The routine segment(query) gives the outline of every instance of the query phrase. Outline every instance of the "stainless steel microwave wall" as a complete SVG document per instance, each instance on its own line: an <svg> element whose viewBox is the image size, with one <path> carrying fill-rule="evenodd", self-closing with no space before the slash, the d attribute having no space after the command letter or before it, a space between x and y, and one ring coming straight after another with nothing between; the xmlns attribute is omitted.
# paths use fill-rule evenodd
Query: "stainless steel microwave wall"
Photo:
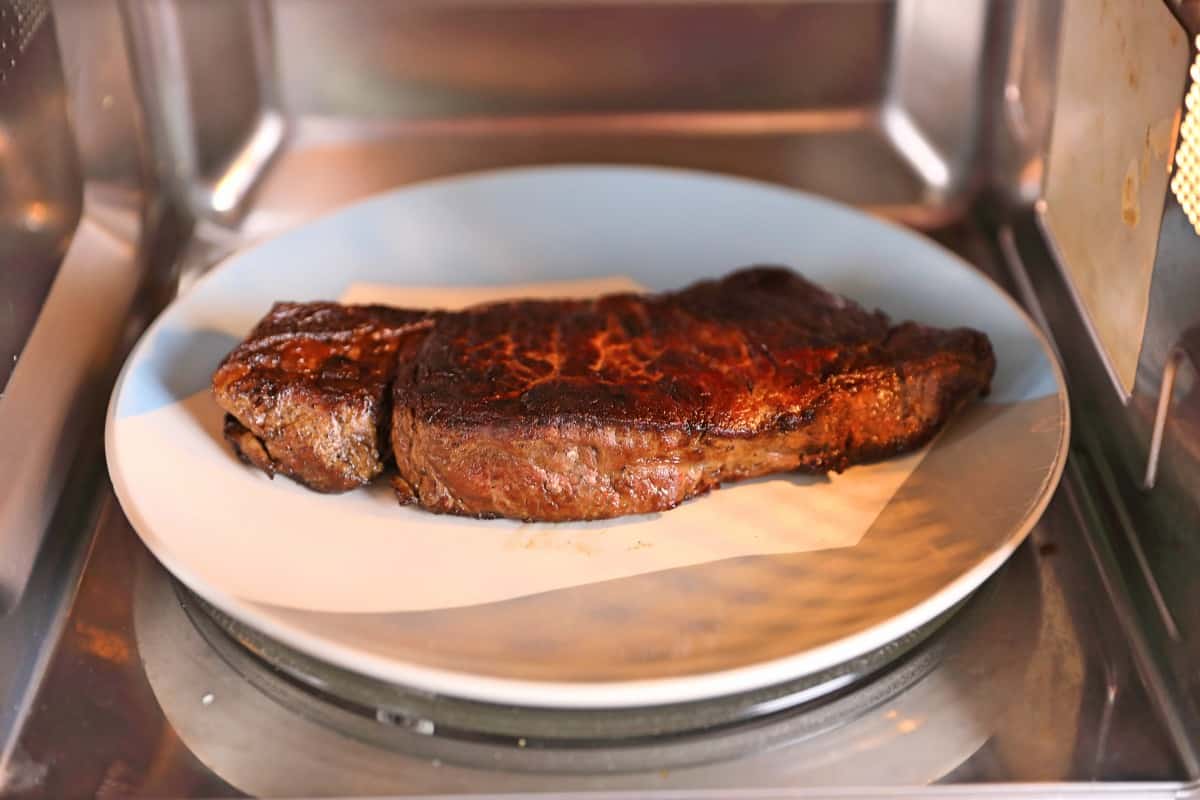
<svg viewBox="0 0 1200 800"><path fill-rule="evenodd" d="M654 770L587 776L442 769L323 729L319 767L270 771L263 759L239 759L223 773L231 730L253 730L265 754L293 721L226 667L178 607L139 640L133 617L149 601L176 602L164 575L132 535L107 485L100 439L105 403L122 356L155 313L225 254L366 195L435 176L504 166L566 162L664 164L733 173L819 193L917 228L960 252L1014 294L1052 335L1068 373L1076 431L1066 479L1045 520L1010 571L1035 585L1041 610L1013 684L982 682L954 695L965 718L987 719L989 742L945 774L944 783L991 782L988 792L1021 793L1019 782L1142 781L1109 788L1166 796L1197 789L1200 748L1200 404L1196 378L1200 239L1167 182L1195 168L1176 159L1195 51L1195 4L1178 0L767 0L409 0L0 0L0 612L0 790L45 794L213 795L294 790L301 775L324 793L576 789L775 789L783 796L854 776L799 771L764 756L660 775ZM211 739L186 746L150 687L147 669L166 669L163 641L178 641L190 665L245 699L244 717L190 717ZM1013 607L1010 575L989 594L993 609ZM183 694L190 667L175 662L170 680ZM1124 297L1133 309L1121 326L1109 325ZM836 747L856 744L843 727Z"/></svg>

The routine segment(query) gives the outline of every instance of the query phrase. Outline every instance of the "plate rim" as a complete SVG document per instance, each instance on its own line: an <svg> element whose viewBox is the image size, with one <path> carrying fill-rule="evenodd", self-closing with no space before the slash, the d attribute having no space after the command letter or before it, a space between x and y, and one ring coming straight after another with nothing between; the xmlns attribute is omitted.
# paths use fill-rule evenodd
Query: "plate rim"
<svg viewBox="0 0 1200 800"><path fill-rule="evenodd" d="M565 164L507 167L456 174L415 182L371 194L260 239L219 259L209 270L163 308L130 349L111 392L105 416L105 461L119 507L139 539L169 573L214 606L278 641L336 666L409 688L481 702L552 708L634 708L696 701L774 685L833 666L890 643L964 599L1003 565L1041 519L1062 477L1070 444L1072 420L1065 375L1055 350L1046 335L1021 305L987 274L945 246L902 225L824 196L766 181L715 172L674 167L627 164ZM205 582L170 554L141 517L116 460L116 410L131 370L178 304L242 260L279 238L343 215L352 215L360 207L402 193L486 179L568 172L609 173L653 173L712 182L735 184L832 208L920 241L981 280L1008 305L1032 335L1049 363L1054 378L1061 426L1055 459L1039 488L1037 498L1004 543L926 599L873 626L815 648L743 666L709 672L648 679L603 681L552 681L494 677L446 668L425 666L360 651L346 645L335 644L273 616L269 605L233 597Z"/></svg>

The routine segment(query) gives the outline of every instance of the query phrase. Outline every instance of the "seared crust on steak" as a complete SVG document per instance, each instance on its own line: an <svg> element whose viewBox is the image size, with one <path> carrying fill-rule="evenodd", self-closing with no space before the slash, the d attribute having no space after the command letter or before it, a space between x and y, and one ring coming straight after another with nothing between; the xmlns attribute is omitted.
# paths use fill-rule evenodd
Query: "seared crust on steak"
<svg viewBox="0 0 1200 800"><path fill-rule="evenodd" d="M340 492L365 484L380 474L389 455L390 382L397 360L409 356L433 322L430 313L377 306L344 306L332 303L277 303L244 341L227 356L213 376L213 392L218 403L228 414L224 434L241 458L272 475L282 473L322 492Z"/></svg>
<svg viewBox="0 0 1200 800"><path fill-rule="evenodd" d="M224 434L242 460L267 472L285 474L321 492L345 491L377 477L393 449L397 468L393 482L398 498L436 512L549 521L594 519L664 510L726 482L782 471L826 472L904 452L926 443L960 406L987 390L996 364L986 335L969 329L941 330L909 322L893 326L885 314L866 310L782 268L755 267L678 291L652 295L617 294L592 300L520 301L483 306L452 314L327 303L278 303L215 372L212 389L226 416Z"/></svg>
<svg viewBox="0 0 1200 800"><path fill-rule="evenodd" d="M264 446L261 440L245 427L232 414L226 414L223 423L223 435L241 461L249 465L254 466L267 473L269 477L273 478L276 471L276 464Z"/></svg>
<svg viewBox="0 0 1200 800"><path fill-rule="evenodd" d="M520 301L487 306L439 317L413 357L396 370L391 437L398 471L393 483L399 499L436 512L547 521L595 519L664 510L726 482L782 471L826 472L904 452L927 442L958 407L988 389L996 362L986 335L969 329L941 330L909 323L893 326L883 312L871 312L780 267L755 267L675 292L646 296L622 294L585 301Z"/></svg>

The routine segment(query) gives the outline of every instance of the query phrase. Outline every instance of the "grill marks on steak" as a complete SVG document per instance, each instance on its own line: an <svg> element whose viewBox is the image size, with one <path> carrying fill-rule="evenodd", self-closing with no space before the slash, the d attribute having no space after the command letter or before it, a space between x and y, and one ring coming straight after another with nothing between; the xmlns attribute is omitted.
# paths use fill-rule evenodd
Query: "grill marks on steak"
<svg viewBox="0 0 1200 800"><path fill-rule="evenodd" d="M674 292L648 296L615 295L588 301L520 301L477 308L439 318L411 361L398 368L394 389L392 439L398 473L392 481L399 498L436 512L549 521L592 519L665 510L724 482L789 470L826 472L904 452L927 442L959 406L988 389L995 361L986 335L967 329L945 331L908 323L893 327L884 313L868 311L782 268L756 267Z"/></svg>
<svg viewBox="0 0 1200 800"><path fill-rule="evenodd" d="M378 306L344 306L332 303L278 303L219 367L213 377L213 392L218 403L227 413L223 434L241 458L272 475L281 473L321 492L340 492L363 485L379 475L390 452L389 435L391 377L398 359L409 358L432 323L431 313Z"/></svg>
<svg viewBox="0 0 1200 800"><path fill-rule="evenodd" d="M435 512L548 521L594 519L664 510L726 482L784 471L827 472L905 452L926 443L961 405L987 391L996 364L986 335L970 329L942 330L909 323L897 325L782 268L754 267L674 292L651 295L621 294L589 300L516 301L445 313L323 303L278 303L214 374L214 394L227 415L224 434L242 459L268 472L286 474L319 491L343 491L371 481L394 454L396 497Z"/></svg>

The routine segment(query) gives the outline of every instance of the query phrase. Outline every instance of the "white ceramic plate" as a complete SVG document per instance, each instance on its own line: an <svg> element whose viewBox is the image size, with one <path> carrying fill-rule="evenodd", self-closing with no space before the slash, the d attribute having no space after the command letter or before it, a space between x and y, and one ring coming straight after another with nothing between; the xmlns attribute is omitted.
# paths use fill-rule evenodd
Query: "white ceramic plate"
<svg viewBox="0 0 1200 800"><path fill-rule="evenodd" d="M629 706L675 702L746 690L817 672L883 645L930 620L969 594L1003 562L1036 522L1060 477L1068 439L1067 403L1061 373L1045 341L1011 299L969 265L922 237L827 201L775 187L720 176L658 169L563 167L495 172L420 185L376 197L232 257L170 306L140 340L114 390L107 427L107 457L116 492L134 528L166 567L208 601L290 646L352 670L425 690L496 702L569 707ZM207 391L213 368L275 300L337 299L451 307L512 294L581 295L632 285L663 290L763 262L787 264L826 286L894 316L942 326L971 325L989 334L999 359L993 393L958 417L931 446L916 454L822 479L781 476L725 488L667 513L588 524L540 525L443 517L396 505L384 485L337 496L317 495L283 478L272 480L238 462L220 438L221 414Z"/></svg>

